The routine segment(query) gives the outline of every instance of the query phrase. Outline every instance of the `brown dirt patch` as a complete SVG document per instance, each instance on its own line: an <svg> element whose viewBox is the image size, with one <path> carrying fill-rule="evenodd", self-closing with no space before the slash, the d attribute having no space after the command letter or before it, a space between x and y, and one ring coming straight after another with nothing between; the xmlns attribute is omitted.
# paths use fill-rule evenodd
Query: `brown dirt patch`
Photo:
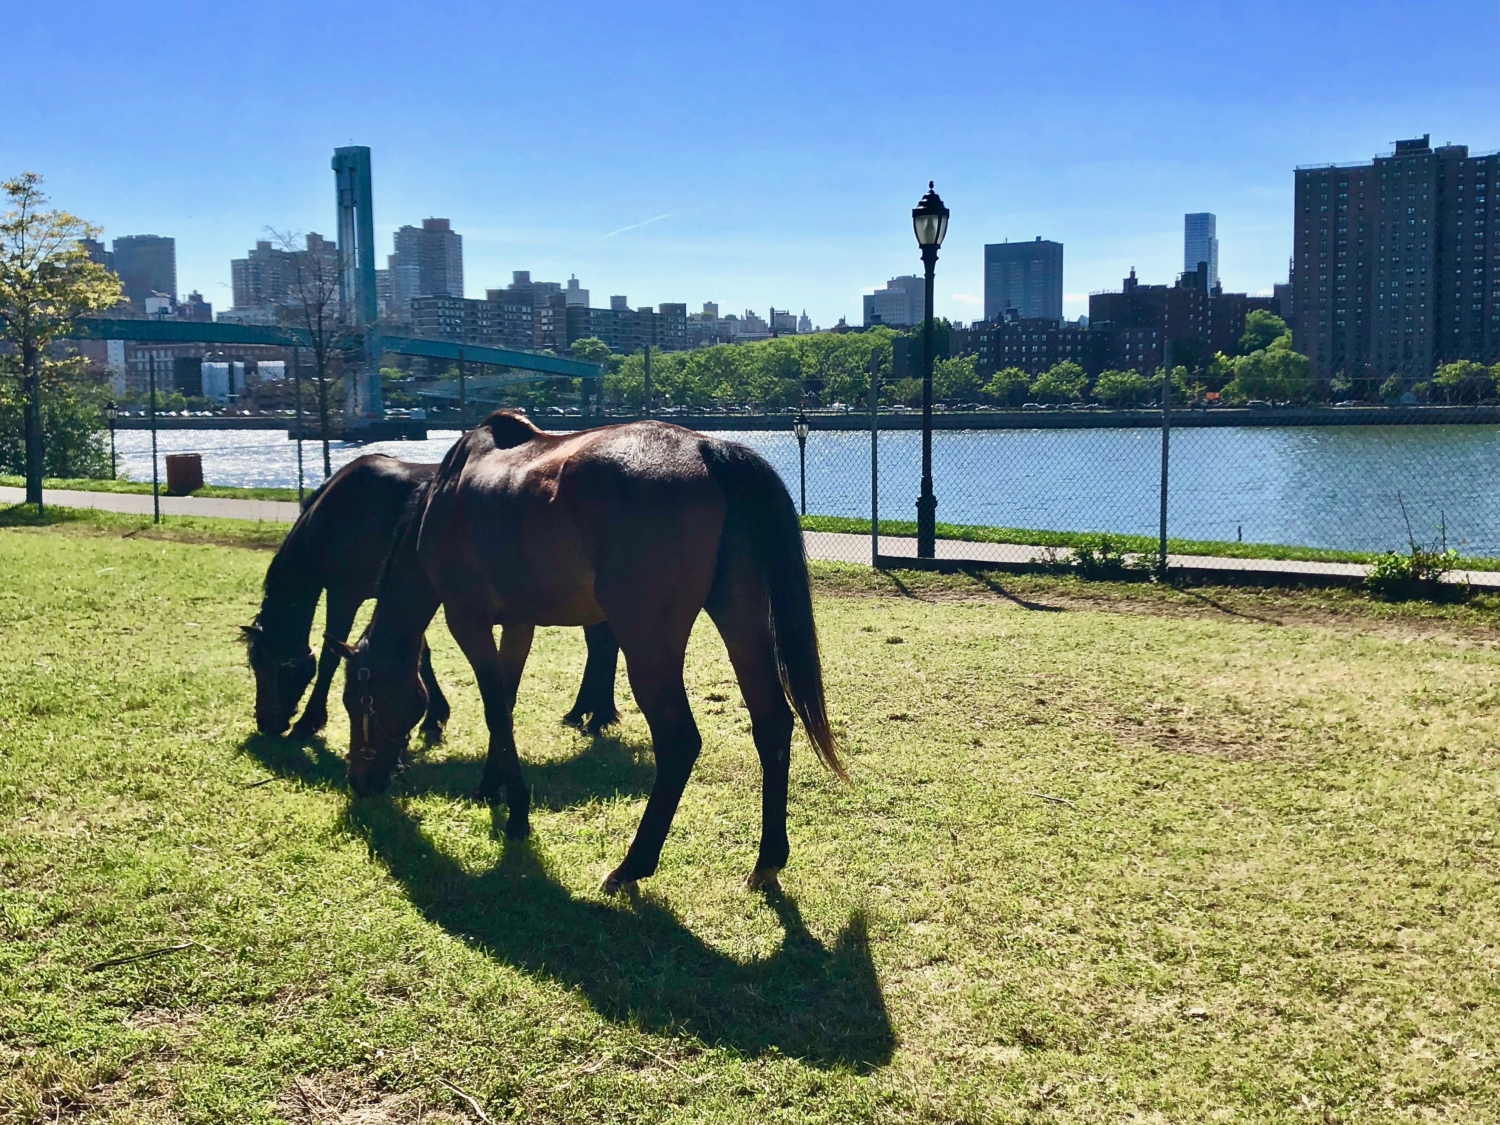
<svg viewBox="0 0 1500 1125"><path fill-rule="evenodd" d="M1317 627L1355 631L1374 636L1454 640L1488 646L1500 644L1500 596L1481 595L1464 605L1391 604L1374 601L1359 590L1286 587L1161 586L1150 583L1095 582L1069 576L1017 575L989 572L938 574L918 572L852 572L850 567L835 571L813 571L814 593L831 597L892 597L933 603L986 602L1009 604L1034 612L1102 612L1204 620L1230 620L1277 627Z"/></svg>

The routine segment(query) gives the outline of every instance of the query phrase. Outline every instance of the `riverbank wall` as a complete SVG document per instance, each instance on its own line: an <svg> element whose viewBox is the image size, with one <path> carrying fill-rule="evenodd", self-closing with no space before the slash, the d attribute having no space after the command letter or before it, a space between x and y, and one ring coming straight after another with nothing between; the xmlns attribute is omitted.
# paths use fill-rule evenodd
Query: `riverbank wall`
<svg viewBox="0 0 1500 1125"><path fill-rule="evenodd" d="M1500 406L1485 406L1327 407L1216 408L1172 410L1170 423L1175 427L1387 426L1400 425L1500 425ZM1160 428L1163 416L1159 409L1060 409L1029 411L935 411L932 418L935 431ZM790 431L794 414L719 414L661 413L657 418L700 431ZM285 430L292 436L293 420L271 416L190 417L159 415L158 429L209 430ZM459 420L436 417L419 424L392 420L375 429L344 432L339 427L332 436L353 441L388 440L405 437L417 439L428 430L463 429ZM638 415L609 415L601 418L539 413L532 417L543 429L570 431L643 420ZM810 411L807 419L816 430L853 432L870 430L869 414ZM920 430L920 411L881 413L880 430ZM118 429L141 430L150 428L146 418L120 418ZM304 428L304 438L318 437L315 427Z"/></svg>

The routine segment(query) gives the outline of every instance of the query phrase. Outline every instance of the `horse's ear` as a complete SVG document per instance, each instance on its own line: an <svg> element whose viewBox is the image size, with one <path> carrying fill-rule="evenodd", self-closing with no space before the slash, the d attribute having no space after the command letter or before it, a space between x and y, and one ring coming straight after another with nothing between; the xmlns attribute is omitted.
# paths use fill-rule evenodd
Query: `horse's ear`
<svg viewBox="0 0 1500 1125"><path fill-rule="evenodd" d="M328 641L331 647L342 657L346 659L354 659L357 655L357 650L355 646L351 645L346 641L329 638Z"/></svg>
<svg viewBox="0 0 1500 1125"><path fill-rule="evenodd" d="M262 627L258 624L252 623L252 624L239 626L242 632L244 639L250 640L260 635L263 631Z"/></svg>

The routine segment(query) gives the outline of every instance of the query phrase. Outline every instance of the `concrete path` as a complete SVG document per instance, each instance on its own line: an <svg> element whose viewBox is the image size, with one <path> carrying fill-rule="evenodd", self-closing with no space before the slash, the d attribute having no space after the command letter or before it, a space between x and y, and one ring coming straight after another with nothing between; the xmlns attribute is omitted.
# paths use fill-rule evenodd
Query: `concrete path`
<svg viewBox="0 0 1500 1125"><path fill-rule="evenodd" d="M1322 577L1347 581L1362 579L1368 569L1364 564L1217 557L1169 554L1169 567L1189 569L1196 572L1219 571L1301 579ZM216 517L291 524L300 512L295 502L163 496L160 503L163 515ZM1024 545L938 540L935 547L939 561L1026 565L1065 559L1070 551ZM88 508L150 516L153 498L148 494L47 490L44 494L45 504L74 508ZM819 560L871 564L871 543L868 535L809 531L804 533L808 556ZM881 556L916 559L916 538L882 536L879 543ZM1447 580L1489 589L1500 589L1500 572L1454 571ZM24 489L0 486L0 506L23 503Z"/></svg>
<svg viewBox="0 0 1500 1125"><path fill-rule="evenodd" d="M296 502L196 497L171 497L163 494L160 499L162 515L196 516L290 523L295 522L300 509ZM44 505L102 510L151 516L153 510L153 497L149 494L56 490L48 489L43 492ZM0 486L0 506L24 503L24 489Z"/></svg>

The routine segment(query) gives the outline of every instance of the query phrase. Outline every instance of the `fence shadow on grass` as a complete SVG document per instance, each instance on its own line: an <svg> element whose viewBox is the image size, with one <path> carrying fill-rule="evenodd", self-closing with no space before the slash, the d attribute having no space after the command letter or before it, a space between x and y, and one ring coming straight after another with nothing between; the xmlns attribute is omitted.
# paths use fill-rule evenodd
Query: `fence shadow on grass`
<svg viewBox="0 0 1500 1125"><path fill-rule="evenodd" d="M629 903L578 898L553 878L529 843L508 843L500 861L488 871L473 875L437 848L421 828L419 819L395 800L351 801L346 820L429 920L497 960L577 990L605 1018L660 1034L687 1035L756 1056L774 1050L822 1067L847 1066L863 1071L890 1061L895 1041L871 956L864 917L856 912L830 948L821 944L806 929L794 898L779 892L769 898L786 933L779 951L764 960L743 964L707 945L667 910L645 897Z"/></svg>
<svg viewBox="0 0 1500 1125"><path fill-rule="evenodd" d="M566 759L522 764L536 808L557 811L599 799L636 798L648 795L655 775L649 751L612 735L593 736L578 754ZM240 748L276 776L299 779L318 788L346 790L346 760L328 747L322 737L300 738L254 734L241 741ZM460 800L475 796L484 769L482 758L448 758L436 761L419 753L392 779L391 792L396 795L425 795Z"/></svg>

